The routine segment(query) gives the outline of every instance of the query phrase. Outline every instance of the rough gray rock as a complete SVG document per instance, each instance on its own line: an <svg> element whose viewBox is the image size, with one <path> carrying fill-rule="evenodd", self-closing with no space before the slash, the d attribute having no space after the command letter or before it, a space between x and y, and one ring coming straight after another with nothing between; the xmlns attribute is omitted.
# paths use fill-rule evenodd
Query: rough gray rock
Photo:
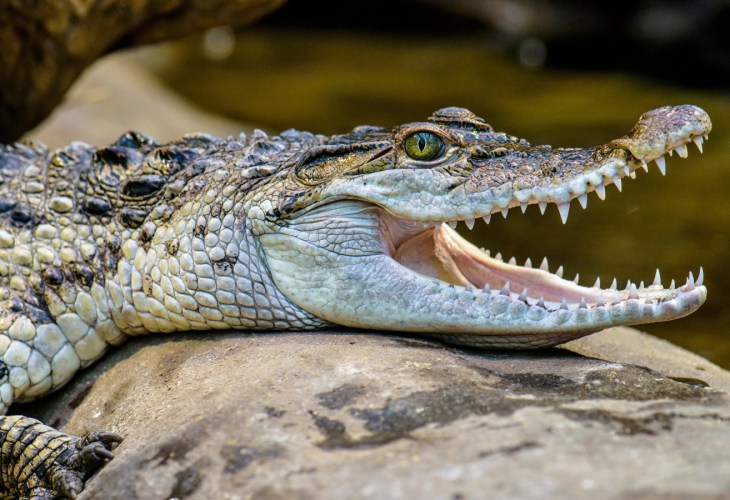
<svg viewBox="0 0 730 500"><path fill-rule="evenodd" d="M121 347L43 407L42 417L75 433L102 428L126 436L111 463L89 482L83 498L368 498L476 498L493 497L548 498L590 496L597 498L720 497L730 489L729 465L730 399L727 393L673 367L676 380L642 366L605 361L558 349L535 352L490 353L451 347L410 337L337 332L276 334L201 334L138 338ZM587 338L580 347L608 353L614 333L626 353L652 340L634 330L618 329ZM667 366L686 365L684 350L660 342L652 347ZM717 369L715 379L728 381L728 373ZM646 364L655 363L649 353Z"/></svg>

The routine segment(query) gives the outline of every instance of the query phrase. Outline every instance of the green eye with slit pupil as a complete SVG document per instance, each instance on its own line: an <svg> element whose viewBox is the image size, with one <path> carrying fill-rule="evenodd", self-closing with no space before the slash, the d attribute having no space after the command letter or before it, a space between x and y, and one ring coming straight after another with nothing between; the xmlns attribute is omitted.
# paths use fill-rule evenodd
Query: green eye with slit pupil
<svg viewBox="0 0 730 500"><path fill-rule="evenodd" d="M429 132L418 132L407 137L405 141L405 150L409 157L415 160L422 161L429 161L435 159L442 153L444 146L443 140L436 134Z"/></svg>

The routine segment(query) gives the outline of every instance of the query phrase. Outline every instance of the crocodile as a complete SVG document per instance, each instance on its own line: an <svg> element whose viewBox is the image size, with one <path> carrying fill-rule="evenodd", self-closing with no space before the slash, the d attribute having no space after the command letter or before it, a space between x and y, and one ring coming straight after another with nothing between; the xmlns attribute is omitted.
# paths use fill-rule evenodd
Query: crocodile
<svg viewBox="0 0 730 500"><path fill-rule="evenodd" d="M391 128L360 126L343 135L325 136L291 129L271 137L260 131L225 139L193 133L163 145L138 132L128 132L108 147L96 148L78 141L56 151L29 141L0 147L0 411L59 389L77 372L132 335L193 330L311 330L339 326L417 333L471 346L520 349L549 347L613 326L672 320L694 312L707 298L702 269L680 286L663 284L658 271L652 285L630 283L624 288L580 285L543 265L517 264L473 245L453 229L460 220L471 230L475 221L535 204L544 213L548 204L555 204L564 224L573 199L585 208L589 192L603 200L606 186L617 186L653 161L664 174L667 153L686 157L690 141L700 149L712 126L708 114L694 105L665 106L643 114L627 135L595 148L553 148L497 131L466 108L441 108L426 120ZM121 437L107 431L72 437L24 416L0 416L0 495L38 498L77 497L89 475L110 459Z"/></svg>

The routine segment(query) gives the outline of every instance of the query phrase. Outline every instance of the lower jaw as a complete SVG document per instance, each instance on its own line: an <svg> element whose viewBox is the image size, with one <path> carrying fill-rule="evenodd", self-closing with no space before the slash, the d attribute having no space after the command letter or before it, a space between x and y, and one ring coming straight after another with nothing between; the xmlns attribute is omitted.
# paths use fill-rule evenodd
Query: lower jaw
<svg viewBox="0 0 730 500"><path fill-rule="evenodd" d="M625 290L618 291L614 285L609 288L600 288L599 283L591 287L581 286L575 281L565 280L559 274L548 272L546 259L540 268L532 268L528 261L525 266L519 266L512 260L508 263L490 256L489 252L481 250L463 238L446 224L439 224L420 233L404 242L396 250L392 258L414 272L437 279L448 284L492 290L501 290L502 294L520 298L530 305L539 304L549 309L557 309L566 305L583 306L611 304L633 299L642 299L648 302L659 302L675 295L674 281L668 290L663 287L658 272L654 283L648 286L629 283ZM691 288L696 284L691 274L684 288ZM702 285L700 276L696 285Z"/></svg>

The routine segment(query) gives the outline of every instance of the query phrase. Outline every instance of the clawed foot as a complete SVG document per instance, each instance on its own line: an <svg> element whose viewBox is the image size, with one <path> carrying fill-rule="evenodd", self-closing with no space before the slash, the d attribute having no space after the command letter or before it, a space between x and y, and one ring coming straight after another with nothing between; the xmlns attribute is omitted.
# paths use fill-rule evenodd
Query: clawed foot
<svg viewBox="0 0 730 500"><path fill-rule="evenodd" d="M12 494L35 500L53 500L61 498L76 498L83 489L85 480L113 457L112 450L123 440L119 435L107 432L92 432L81 438L62 433L35 420L24 417L3 417L2 463L7 469L2 471L2 476L16 483L5 485L7 490L0 493Z"/></svg>
<svg viewBox="0 0 730 500"><path fill-rule="evenodd" d="M103 465L114 457L112 451L122 440L121 436L113 433L96 431L88 434L76 442L74 446L69 447L68 453L58 459L56 469L50 474L52 486L57 493L73 499L82 491L85 480Z"/></svg>

